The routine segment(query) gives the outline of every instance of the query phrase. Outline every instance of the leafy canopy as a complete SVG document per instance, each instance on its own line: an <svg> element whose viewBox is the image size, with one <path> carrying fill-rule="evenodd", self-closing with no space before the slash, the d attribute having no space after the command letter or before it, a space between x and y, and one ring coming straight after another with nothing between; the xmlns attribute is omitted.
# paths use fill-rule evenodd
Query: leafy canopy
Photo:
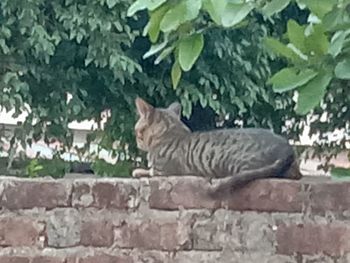
<svg viewBox="0 0 350 263"><path fill-rule="evenodd" d="M157 55L160 60L173 53L174 59L171 77L174 89L178 86L183 71L189 71L197 60L203 49L205 31L210 27L236 28L249 22L251 13L258 12L268 18L283 10L292 3L296 2L299 8L309 10L308 23L300 25L297 21L290 19L287 24L287 30L282 40L271 37L267 37L265 41L266 47L288 61L289 66L282 69L269 79L268 83L272 85L275 92L283 92L298 89L299 97L296 107L296 112L303 115L319 105L332 81L350 79L350 0L300 0L294 1L290 0L254 1L237 0L233 1L225 0L197 0L157 1L137 0L129 8L128 15L132 16L138 11L147 9L149 13L149 22L145 27L144 32L154 44L146 55Z"/></svg>

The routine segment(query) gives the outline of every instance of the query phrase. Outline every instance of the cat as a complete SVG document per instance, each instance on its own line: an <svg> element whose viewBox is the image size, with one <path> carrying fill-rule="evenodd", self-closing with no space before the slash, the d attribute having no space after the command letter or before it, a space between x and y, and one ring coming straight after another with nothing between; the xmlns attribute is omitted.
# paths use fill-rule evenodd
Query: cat
<svg viewBox="0 0 350 263"><path fill-rule="evenodd" d="M210 180L214 178L221 178L218 185L210 190L208 194L213 198L217 198L244 186L253 180L271 177L297 179L302 177L292 146L282 137L268 130L259 128L223 129L201 132L193 132L180 120L181 114L181 105L175 101L167 108L156 108L140 98L136 98L135 102L139 118L135 126L135 131L137 146L140 150L147 152L149 170L138 168L133 171L133 177L153 176L192 175L205 177Z"/></svg>

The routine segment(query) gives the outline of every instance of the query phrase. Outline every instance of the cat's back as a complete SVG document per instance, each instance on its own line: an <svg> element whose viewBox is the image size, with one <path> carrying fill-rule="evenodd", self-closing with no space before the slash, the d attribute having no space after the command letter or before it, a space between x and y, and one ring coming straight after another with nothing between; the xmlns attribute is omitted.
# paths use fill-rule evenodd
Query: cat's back
<svg viewBox="0 0 350 263"><path fill-rule="evenodd" d="M199 162L204 167L208 166L207 170L211 170L212 173L218 171L222 174L227 171L232 171L237 172L244 169L253 169L261 167L265 165L273 164L276 160L283 159L294 155L293 148L289 145L287 140L280 136L266 129L254 128L246 128L242 129L224 129L202 132L197 132L193 133L186 139L182 141L182 145L186 148L191 160L200 160L194 163L196 167L200 167Z"/></svg>
<svg viewBox="0 0 350 263"><path fill-rule="evenodd" d="M281 136L276 134L269 130L260 128L239 128L237 129L221 129L209 131L201 132L194 132L191 136L191 140L201 139L201 140L214 143L217 142L222 144L226 143L245 144L249 142L254 143L265 145L283 145L287 146L289 145L287 140Z"/></svg>

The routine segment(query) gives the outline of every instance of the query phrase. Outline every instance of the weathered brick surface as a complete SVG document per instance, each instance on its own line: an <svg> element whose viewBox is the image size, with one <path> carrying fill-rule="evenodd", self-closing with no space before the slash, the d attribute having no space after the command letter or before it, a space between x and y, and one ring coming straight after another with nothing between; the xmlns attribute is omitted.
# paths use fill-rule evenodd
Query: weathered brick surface
<svg viewBox="0 0 350 263"><path fill-rule="evenodd" d="M209 216L207 215L197 218L196 219L193 224L191 235L193 243L193 249L203 251L221 251L226 247L230 247L238 250L243 248L242 245L242 236L240 236L242 219L241 215L237 212L221 210L217 210L213 215Z"/></svg>
<svg viewBox="0 0 350 263"><path fill-rule="evenodd" d="M66 263L66 259L62 258L46 256L38 256L40 257L36 257L32 259L31 263Z"/></svg>
<svg viewBox="0 0 350 263"><path fill-rule="evenodd" d="M303 262L304 263L333 263L334 261L335 260L331 257L323 255L304 255L302 256ZM344 261L343 262L343 258L345 260L345 258L344 257L338 260L337 259L337 263L348 263L348 261Z"/></svg>
<svg viewBox="0 0 350 263"><path fill-rule="evenodd" d="M3 263L29 263L29 258L18 256L0 256L0 262Z"/></svg>
<svg viewBox="0 0 350 263"><path fill-rule="evenodd" d="M254 182L245 188L237 191L225 200L212 200L207 195L210 184L202 177L179 177L141 179L59 180L42 179L33 181L0 177L0 263L134 263L138 262L159 263L231 262L302 263L350 263L350 183L335 183L330 180L307 180L303 182L283 180L262 180Z"/></svg>
<svg viewBox="0 0 350 263"><path fill-rule="evenodd" d="M177 253L173 261L169 262L176 263L223 263L299 263L295 258L290 256L276 255L263 252L257 253L253 251L243 252L234 252L232 249L231 251L211 252L201 251L197 251L181 252ZM319 263L324 263L322 262L316 262Z"/></svg>
<svg viewBox="0 0 350 263"><path fill-rule="evenodd" d="M70 208L71 209L59 209L54 211L50 213L46 219L46 226L47 240L48 246L58 248L72 247L78 245L80 241L81 229L81 219L80 215L78 211Z"/></svg>
<svg viewBox="0 0 350 263"><path fill-rule="evenodd" d="M227 207L233 210L250 210L272 212L301 212L302 207L301 190L301 184L295 181L279 180L263 180L250 184L245 188L234 192L230 198L221 202L210 199L207 195L208 184L205 179L195 177L185 180L180 180L176 178L156 180L151 181L151 194L149 202L151 208L169 210L175 210L182 207L188 209L214 208Z"/></svg>
<svg viewBox="0 0 350 263"><path fill-rule="evenodd" d="M102 255L90 256L78 259L78 263L120 263L132 263L134 262L132 258L128 256L116 256L104 254L100 254Z"/></svg>
<svg viewBox="0 0 350 263"><path fill-rule="evenodd" d="M324 213L327 211L331 211L340 213L344 212L349 211L350 207L350 182L342 182L338 183L331 183L319 184L315 183L310 186L310 206L313 212L320 213Z"/></svg>
<svg viewBox="0 0 350 263"><path fill-rule="evenodd" d="M287 212L291 213L296 212L301 212L302 208L301 190L301 186L299 182L275 179L273 180L261 180L258 182L253 182L248 186L235 192L229 200L223 202L223 205L228 207L230 209L244 211L249 210L267 212Z"/></svg>
<svg viewBox="0 0 350 263"><path fill-rule="evenodd" d="M0 246L34 246L37 242L40 236L42 230L42 226L33 219L24 217L19 217L9 216L7 217L0 217Z"/></svg>
<svg viewBox="0 0 350 263"><path fill-rule="evenodd" d="M180 208L192 209L209 208L220 208L220 202L211 200L206 194L205 190L208 185L207 181L203 178L191 177L186 178L186 180L178 180L182 177L172 177L170 178L152 179L150 183L151 189L151 193L150 197L149 202L150 207L155 209L172 210L176 210Z"/></svg>
<svg viewBox="0 0 350 263"><path fill-rule="evenodd" d="M78 259L74 256L70 256L65 259L66 261L63 263L77 263Z"/></svg>
<svg viewBox="0 0 350 263"><path fill-rule="evenodd" d="M131 224L127 223L117 228L115 232L116 238L116 244L121 248L141 248L146 249L165 250L169 250L188 249L190 246L190 238L187 226L177 222L167 223L146 222L139 224Z"/></svg>
<svg viewBox="0 0 350 263"><path fill-rule="evenodd" d="M277 249L278 253L283 254L291 255L295 253L308 254L310 255L322 253L328 255L335 256L339 256L350 252L350 224L338 223L325 224L305 223L307 224L291 225L282 225L278 227L277 234Z"/></svg>
<svg viewBox="0 0 350 263"><path fill-rule="evenodd" d="M126 183L97 182L91 186L85 183L78 183L74 186L73 199L73 205L76 207L88 207L105 208L109 208L126 209L134 206L136 202L132 202L137 198L137 191L134 186Z"/></svg>
<svg viewBox="0 0 350 263"><path fill-rule="evenodd" d="M5 207L9 209L26 209L38 207L43 207L49 209L57 207L64 207L69 205L70 188L65 184L61 182L51 181L36 182L27 180L23 181L18 180L14 180L7 183L3 181L3 185L7 185L5 186L2 192L0 190L0 207Z"/></svg>
<svg viewBox="0 0 350 263"><path fill-rule="evenodd" d="M173 253L165 252L167 251L146 250L143 250L135 251L135 249L132 253L132 255L134 262L141 262L160 263L168 263L173 262Z"/></svg>
<svg viewBox="0 0 350 263"><path fill-rule="evenodd" d="M85 246L100 247L108 247L112 245L113 243L113 229L111 223L105 220L94 220L96 221L91 221L85 222L82 224L81 235L81 245Z"/></svg>

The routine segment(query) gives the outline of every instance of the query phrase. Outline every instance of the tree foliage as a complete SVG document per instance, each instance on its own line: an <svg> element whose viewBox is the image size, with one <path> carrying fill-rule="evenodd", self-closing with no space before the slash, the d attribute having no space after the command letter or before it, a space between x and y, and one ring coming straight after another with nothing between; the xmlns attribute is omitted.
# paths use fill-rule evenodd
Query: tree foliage
<svg viewBox="0 0 350 263"><path fill-rule="evenodd" d="M349 80L350 62L350 0L324 0L320 1L306 0L296 0L298 7L310 11L307 23L300 25L297 21L290 19L287 24L287 31L282 42L272 37L266 38L266 46L272 51L288 60L289 65L278 72L267 82L272 85L275 92L283 92L298 89L299 97L295 112L305 114L320 104L332 80ZM151 41L155 43L147 53L147 56L159 54L158 59L162 58L170 54L174 55L173 69L171 74L174 88L178 85L182 70L189 71L193 66L203 49L205 30L213 26L225 28L235 28L249 21L249 13L258 12L268 18L284 9L294 1L290 0L254 1L239 0L235 1L221 0L200 0L158 1L138 0L129 8L128 15L134 15L138 10L148 9L150 18L144 32L148 34Z"/></svg>
<svg viewBox="0 0 350 263"><path fill-rule="evenodd" d="M104 110L112 109L112 116L106 128L109 132L109 136L103 137L102 146L111 148L111 142L115 139L120 139L124 142L132 138L131 131L134 113L133 108L133 96L141 90L143 86L135 83L143 83L145 78L140 65L133 55L129 54L131 46L138 35L138 31L131 28L126 18L126 11L130 1L69 1L48 1L44 0L22 1L5 0L0 3L1 8L0 51L1 60L0 105L7 110L16 108L16 115L24 111L29 111L29 115L22 127L22 141L30 134L29 142L44 137L47 143L52 138L60 140L70 148L73 138L68 126L71 121L76 120L92 119L99 121ZM146 83L151 86L156 84L151 78L147 78ZM68 101L68 94L72 94L72 98Z"/></svg>

